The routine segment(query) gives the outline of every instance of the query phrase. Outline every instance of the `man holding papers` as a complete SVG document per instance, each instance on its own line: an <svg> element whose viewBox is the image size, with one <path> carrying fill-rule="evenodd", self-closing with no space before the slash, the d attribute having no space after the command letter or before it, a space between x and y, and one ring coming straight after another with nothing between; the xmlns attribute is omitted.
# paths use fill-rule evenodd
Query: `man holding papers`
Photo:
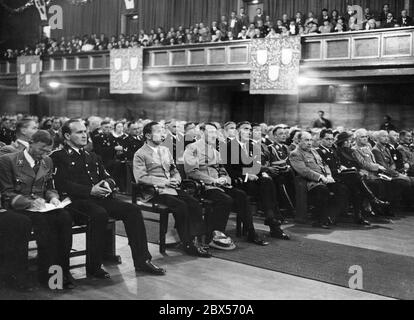
<svg viewBox="0 0 414 320"><path fill-rule="evenodd" d="M72 220L70 215L65 209L58 209L61 205L58 194L53 188L52 176L53 170L52 160L47 155L51 152L53 145L53 140L48 132L41 130L34 134L28 148L22 151L0 157L0 188L5 205L10 209L28 216L31 220L38 248L38 262L39 280L42 285L47 285L49 278L49 267L57 265L61 267L64 275L63 282L64 289L74 289L74 281L69 271L69 256L72 245ZM51 209L56 206L56 210L45 211L47 206Z"/></svg>

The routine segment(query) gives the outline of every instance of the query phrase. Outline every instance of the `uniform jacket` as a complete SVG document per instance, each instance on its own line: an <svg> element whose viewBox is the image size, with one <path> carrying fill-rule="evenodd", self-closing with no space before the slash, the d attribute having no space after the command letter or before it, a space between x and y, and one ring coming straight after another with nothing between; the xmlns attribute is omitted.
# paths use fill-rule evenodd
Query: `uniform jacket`
<svg viewBox="0 0 414 320"><path fill-rule="evenodd" d="M330 149L320 146L320 147L316 149L316 150L322 159L329 167L331 171L333 176L335 177L340 174L339 173L339 172L341 165L339 158L335 149L332 148Z"/></svg>
<svg viewBox="0 0 414 320"><path fill-rule="evenodd" d="M262 161L261 157L262 153L261 145L257 144L254 144L252 140L250 140L243 149L237 138L227 142L227 157L225 167L231 179L235 180L240 179L245 180L246 174L255 175L259 175L262 171Z"/></svg>
<svg viewBox="0 0 414 320"><path fill-rule="evenodd" d="M353 148L354 154L354 155L360 166L360 173L372 179L378 178L379 165L376 161L375 157L371 150L372 150L370 146L356 146Z"/></svg>
<svg viewBox="0 0 414 320"><path fill-rule="evenodd" d="M144 145L144 143L143 139L134 136L128 135L123 141L122 145L124 149L124 156L127 161L132 161L136 152Z"/></svg>
<svg viewBox="0 0 414 320"><path fill-rule="evenodd" d="M374 155L376 162L381 165L387 169L387 174L391 175L392 176L396 176L399 174L396 170L396 165L394 160L389 149L387 147L377 143L375 147L371 150Z"/></svg>
<svg viewBox="0 0 414 320"><path fill-rule="evenodd" d="M28 209L35 198L42 198L48 201L55 197L59 198L57 191L54 190L52 177L53 171L53 164L51 159L48 157L42 159L37 175L26 159L23 150L19 152L5 155L0 158L0 186L3 200L6 200L6 204L13 209L20 210Z"/></svg>
<svg viewBox="0 0 414 320"><path fill-rule="evenodd" d="M174 160L170 151L167 147L159 146L160 157L148 144L144 144L144 146L135 153L133 163L133 172L136 182L154 186L161 188L160 193L165 194L177 195L176 190L173 189L166 186L173 177L175 179L181 183L181 177L175 165Z"/></svg>
<svg viewBox="0 0 414 320"><path fill-rule="evenodd" d="M83 156L69 146L65 146L63 149L56 151L51 155L55 168L55 174L54 178L56 187L60 194L68 196L73 200L80 199L85 199L92 198L90 194L93 186L104 180L110 182L110 185L115 183L104 167L101 158L93 152L84 151L84 156Z"/></svg>
<svg viewBox="0 0 414 320"><path fill-rule="evenodd" d="M320 180L321 176L327 177L332 175L328 165L324 164L318 153L313 149L309 151L305 151L298 147L290 154L289 158L291 165L298 175L307 180L307 186L309 191L319 185L324 184Z"/></svg>
<svg viewBox="0 0 414 320"><path fill-rule="evenodd" d="M398 149L402 156L403 162L403 163L407 163L411 166L410 167L414 166L414 149L409 145L404 144L400 144L397 149Z"/></svg>
<svg viewBox="0 0 414 320"><path fill-rule="evenodd" d="M184 152L184 169L188 178L204 182L206 186L206 189L214 188L213 184L215 180L222 177L226 177L228 181L228 184L231 184L231 180L221 161L220 153L214 148L209 145L208 146L204 140L198 140L198 141L189 145Z"/></svg>

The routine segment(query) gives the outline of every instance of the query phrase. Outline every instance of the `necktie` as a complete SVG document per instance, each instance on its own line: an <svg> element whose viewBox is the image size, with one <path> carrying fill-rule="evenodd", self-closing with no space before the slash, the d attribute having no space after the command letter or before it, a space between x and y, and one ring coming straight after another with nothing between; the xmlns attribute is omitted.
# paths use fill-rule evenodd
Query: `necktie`
<svg viewBox="0 0 414 320"><path fill-rule="evenodd" d="M40 167L40 161L35 161L35 165L34 165L33 169L36 175L37 175L38 172Z"/></svg>

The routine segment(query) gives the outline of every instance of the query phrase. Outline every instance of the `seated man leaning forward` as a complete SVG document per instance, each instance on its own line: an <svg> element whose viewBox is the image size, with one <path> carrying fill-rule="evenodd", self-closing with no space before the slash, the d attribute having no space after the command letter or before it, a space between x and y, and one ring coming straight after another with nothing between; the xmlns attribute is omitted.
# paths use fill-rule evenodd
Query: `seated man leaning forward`
<svg viewBox="0 0 414 320"><path fill-rule="evenodd" d="M40 130L33 135L27 148L19 152L7 154L0 158L0 183L1 193L7 207L30 218L38 250L38 278L41 285L47 286L49 279L49 268L56 265L61 267L63 272L63 285L65 289L74 289L74 280L70 273L69 258L72 245L72 220L70 215L66 210L57 208L60 204L58 193L54 190L52 177L53 169L53 164L48 155L53 147L53 140L49 132ZM46 201L52 209L46 212Z"/></svg>
<svg viewBox="0 0 414 320"><path fill-rule="evenodd" d="M151 261L152 257L148 250L146 231L141 211L136 205L118 200L113 197L113 191L116 186L114 181L104 168L102 161L94 152L88 152L83 149L88 143L86 127L83 122L76 120L69 120L62 126L62 135L65 140L65 147L61 150L54 152L52 158L56 168L55 181L59 193L68 195L72 201L68 208L74 216L74 220L89 224L89 253L86 267L88 276L101 279L107 279L111 277L102 267L102 260L105 248L104 238L108 217L123 221L131 250L134 264L136 271L141 271L157 275L165 275L165 270L157 266Z"/></svg>
<svg viewBox="0 0 414 320"><path fill-rule="evenodd" d="M202 214L202 208L198 200L188 194L180 188L181 181L181 177L175 165L173 157L168 148L161 145L165 137L165 132L162 126L156 122L151 122L145 126L143 132L146 142L143 147L135 153L133 164L133 171L136 182L146 185L154 186L160 189L160 194L155 197L153 201L163 204L170 208L174 215L177 230L184 247L184 251L191 255L207 258L211 256L208 250L202 244L202 238L206 233L206 228Z"/></svg>

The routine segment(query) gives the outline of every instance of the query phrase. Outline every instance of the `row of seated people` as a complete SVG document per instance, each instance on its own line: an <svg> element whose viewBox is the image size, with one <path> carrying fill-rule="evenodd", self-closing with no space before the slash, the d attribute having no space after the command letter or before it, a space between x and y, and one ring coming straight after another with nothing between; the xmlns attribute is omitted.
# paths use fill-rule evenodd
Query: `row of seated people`
<svg viewBox="0 0 414 320"><path fill-rule="evenodd" d="M206 186L203 197L212 201L214 209L203 218L200 202L180 188L181 176L176 165L181 160L176 158L184 144L178 132L173 133L176 124L172 121L167 123L168 132L157 122L148 122L143 129L144 144L134 155L132 166L136 182L158 187L161 191L154 201L166 204L174 213L177 229L186 252L201 257L210 257L209 248L234 250L234 242L224 233L231 210L238 213L247 230L247 240L258 245L269 245L266 239L256 233L248 201L248 193L256 196L265 215L265 224L269 226L272 238L290 239L281 228L283 217L280 211L280 185L289 185L294 173L306 180L310 200L315 206L314 227L330 228L347 209L348 203L352 202L356 222L365 225L370 224L362 214L365 201L386 215L391 215L390 208L397 209L401 195L409 191L412 184L410 169L414 158L411 133L401 132L401 145L394 149L399 151L403 158L404 173L398 172L387 132L381 131L376 134L377 145L371 149L366 131L362 129L355 132L355 146L351 149L352 136L344 131L336 137L336 149L333 148L334 136L332 131L320 131L321 145L315 152L311 133L304 131L297 131L290 147L286 145L289 128L282 125L273 128L271 141L260 125L247 122L236 124L230 122L224 126L225 140L217 144L220 134L215 123L200 124L198 140L191 140L182 152L185 176L203 182ZM4 155L0 157L0 184L3 202L8 210L0 216L5 246L0 250L7 258L6 272L21 284L16 265L25 266L21 259L27 259L27 230L33 229L38 244L40 280L47 283L47 270L50 265L60 264L65 271L65 285L69 288L75 285L68 268L68 257L71 246L71 222L91 224L90 239L93 249L89 253L87 268L88 275L100 278L109 278L108 274L101 267L103 250L102 241L108 216L124 221L136 269L163 275L164 270L153 264L147 246L145 227L139 207L112 198L116 184L97 154L85 150L88 144L88 131L83 121L70 120L60 129L65 145L48 156L53 148L53 140L49 132L37 129L37 123L31 119L24 119L17 123L16 142L0 149ZM62 196L69 196L73 202L66 209L53 211L54 214L38 214L47 201L56 206ZM56 187L56 192L49 183L53 180Z"/></svg>
<svg viewBox="0 0 414 320"><path fill-rule="evenodd" d="M305 15L299 11L291 19L287 13L283 14L281 18L275 21L268 15L264 15L261 8L257 9L257 13L252 22L247 15L244 8L240 9L239 16L234 10L229 17L222 15L220 21L212 21L210 27L202 22L187 28L182 26L169 28L168 32L161 27L153 29L148 33L141 29L138 34L128 36L124 35L108 37L104 34L97 35L73 36L69 39L63 37L59 40L46 38L42 41L36 44L34 48L27 46L22 50L9 49L1 55L7 58L14 58L19 55L47 55L107 50L122 48L137 48L141 46L151 46L174 45L237 40L318 33L325 33L376 29L381 28L407 27L413 25L413 20L408 14L408 10L402 10L398 19L390 10L389 5L385 4L380 14L376 15L371 12L370 8L365 8L364 12L357 12L353 6L348 6L346 14L340 14L338 10L333 10L329 13L328 9L323 9L319 18L313 12L309 12Z"/></svg>

